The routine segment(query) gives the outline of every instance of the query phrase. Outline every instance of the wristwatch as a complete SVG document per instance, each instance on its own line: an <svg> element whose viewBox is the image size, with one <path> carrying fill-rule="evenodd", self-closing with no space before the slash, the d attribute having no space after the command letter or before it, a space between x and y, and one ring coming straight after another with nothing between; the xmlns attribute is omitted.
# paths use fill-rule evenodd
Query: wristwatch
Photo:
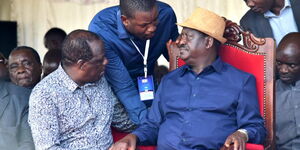
<svg viewBox="0 0 300 150"><path fill-rule="evenodd" d="M246 135L246 142L249 140L248 133L246 129L239 129L236 131L238 131Z"/></svg>

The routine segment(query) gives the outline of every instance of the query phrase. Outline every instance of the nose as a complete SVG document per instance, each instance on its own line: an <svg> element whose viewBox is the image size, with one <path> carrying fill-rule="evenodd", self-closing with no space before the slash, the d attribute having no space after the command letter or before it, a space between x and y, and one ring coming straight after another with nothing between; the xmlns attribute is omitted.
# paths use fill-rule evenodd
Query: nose
<svg viewBox="0 0 300 150"><path fill-rule="evenodd" d="M19 65L21 66L18 66L16 72L17 74L21 74L25 72L25 67L23 65Z"/></svg>
<svg viewBox="0 0 300 150"><path fill-rule="evenodd" d="M148 34L149 33L152 33L156 31L157 26L154 24L150 24L150 25L147 29Z"/></svg>
<svg viewBox="0 0 300 150"><path fill-rule="evenodd" d="M108 59L106 57L103 62L103 66L106 66L108 63Z"/></svg>
<svg viewBox="0 0 300 150"><path fill-rule="evenodd" d="M279 67L279 72L282 73L288 73L288 66L285 64L281 64Z"/></svg>
<svg viewBox="0 0 300 150"><path fill-rule="evenodd" d="M251 0L246 0L246 2L247 6L251 8L255 6L255 3Z"/></svg>
<svg viewBox="0 0 300 150"><path fill-rule="evenodd" d="M177 39L175 43L176 43L178 47L182 47L181 46L186 44L186 38L182 35L180 35Z"/></svg>

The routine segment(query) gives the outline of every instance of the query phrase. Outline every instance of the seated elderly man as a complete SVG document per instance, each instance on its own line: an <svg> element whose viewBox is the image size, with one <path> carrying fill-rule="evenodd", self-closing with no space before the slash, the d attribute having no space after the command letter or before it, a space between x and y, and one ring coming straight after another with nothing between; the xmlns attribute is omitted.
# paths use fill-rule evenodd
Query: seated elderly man
<svg viewBox="0 0 300 150"><path fill-rule="evenodd" d="M264 122L258 110L258 103L254 76L241 71L222 61L218 55L219 45L227 40L223 36L225 28L225 23L224 19L210 11L199 8L183 23L179 24L183 29L175 44L168 45L171 48L179 48L180 52L180 57L188 64L171 72L165 76L161 82L149 113L146 120L139 128L116 143L111 148L111 150L122 149L134 149L137 141L144 144L157 144L157 149L179 149L183 150L200 149L212 149L229 148L232 143L235 149L245 149L245 142L258 143L263 143L266 136L266 131L264 127Z"/></svg>
<svg viewBox="0 0 300 150"><path fill-rule="evenodd" d="M1 81L0 79L0 150L34 150L34 146L31 134L30 128L27 121L28 117L28 101L30 93L29 89L18 86L9 82Z"/></svg>
<svg viewBox="0 0 300 150"><path fill-rule="evenodd" d="M282 40L279 44L276 55L276 63L280 78L276 82L276 139L277 149L282 150L300 150L300 139L299 118L299 110L300 100L299 102L300 94L300 56L300 33L288 33Z"/></svg>
<svg viewBox="0 0 300 150"><path fill-rule="evenodd" d="M94 149L101 150L107 150L113 143L111 132L111 124L117 128L126 131L132 130L135 126L130 120L123 106L116 98L103 75L105 67L108 62L104 55L104 45L102 41L96 34L89 31L81 30L75 30L69 34L63 44L62 53L62 65L56 70L45 78L35 86L30 97L29 106L29 123L31 127L34 141L37 150L44 149L83 149L90 150Z"/></svg>
<svg viewBox="0 0 300 150"><path fill-rule="evenodd" d="M30 47L24 46L19 46L12 50L9 56L8 63L8 67L11 81L15 84L24 87L32 89L40 80L41 79L42 67L39 55L38 55L37 51Z"/></svg>

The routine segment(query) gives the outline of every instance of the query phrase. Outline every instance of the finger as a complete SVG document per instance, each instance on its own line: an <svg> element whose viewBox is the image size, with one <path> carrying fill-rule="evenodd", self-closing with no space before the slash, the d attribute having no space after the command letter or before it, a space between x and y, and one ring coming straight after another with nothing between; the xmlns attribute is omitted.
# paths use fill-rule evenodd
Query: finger
<svg viewBox="0 0 300 150"><path fill-rule="evenodd" d="M234 150L239 150L240 148L240 143L239 139L237 139L235 138L233 142L234 142Z"/></svg>
<svg viewBox="0 0 300 150"><path fill-rule="evenodd" d="M228 148L232 142L232 138L230 137L228 137L225 142L224 144L226 148L227 147Z"/></svg>

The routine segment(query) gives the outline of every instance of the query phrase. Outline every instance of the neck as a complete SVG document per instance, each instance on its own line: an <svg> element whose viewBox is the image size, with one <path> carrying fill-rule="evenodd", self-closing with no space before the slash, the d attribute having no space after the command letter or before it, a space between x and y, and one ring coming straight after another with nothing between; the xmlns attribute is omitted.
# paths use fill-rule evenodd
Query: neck
<svg viewBox="0 0 300 150"><path fill-rule="evenodd" d="M85 83L80 80L79 79L80 73L78 73L78 71L75 66L69 65L71 66L66 66L62 65L62 67L70 78L78 85L81 86L85 85L83 84Z"/></svg>
<svg viewBox="0 0 300 150"><path fill-rule="evenodd" d="M284 1L286 0L275 0L273 5L270 11L274 13L274 14L278 16L280 14L280 10L284 7L285 3Z"/></svg>
<svg viewBox="0 0 300 150"><path fill-rule="evenodd" d="M196 74L200 74L203 70L205 68L213 63L216 59L216 54L210 56L208 56L201 58L197 59L199 60L195 62L197 63L191 64L190 65L192 69Z"/></svg>

